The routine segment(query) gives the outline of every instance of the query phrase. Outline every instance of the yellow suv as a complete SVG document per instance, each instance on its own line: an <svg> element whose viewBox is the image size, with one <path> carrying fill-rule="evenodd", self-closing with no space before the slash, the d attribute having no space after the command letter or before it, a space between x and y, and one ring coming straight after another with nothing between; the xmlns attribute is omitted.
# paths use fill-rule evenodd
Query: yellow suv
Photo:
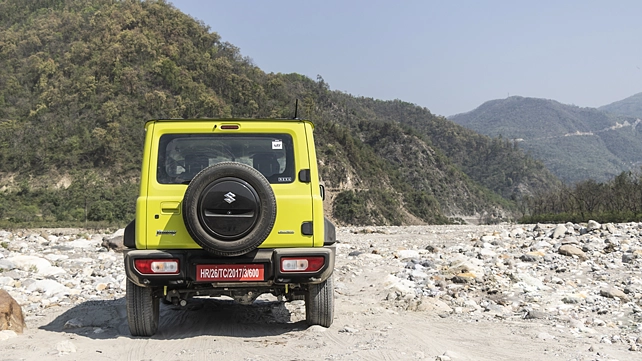
<svg viewBox="0 0 642 361"><path fill-rule="evenodd" d="M136 205L136 219L125 228L124 243L128 247L124 259L127 276L126 301L129 328L133 336L151 336L157 332L159 320L159 301L183 306L194 296L228 296L244 304L250 304L261 294L270 293L286 300L305 299L306 319L309 324L329 327L333 322L334 304L332 276L335 258L335 227L323 215L324 188L319 184L312 123L304 120L222 120L200 119L196 120L154 120L147 122L140 190Z"/></svg>

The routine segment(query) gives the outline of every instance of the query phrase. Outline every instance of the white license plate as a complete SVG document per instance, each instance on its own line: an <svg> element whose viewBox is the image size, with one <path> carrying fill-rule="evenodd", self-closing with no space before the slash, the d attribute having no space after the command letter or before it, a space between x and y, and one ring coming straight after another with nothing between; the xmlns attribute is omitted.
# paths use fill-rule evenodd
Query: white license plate
<svg viewBox="0 0 642 361"><path fill-rule="evenodd" d="M218 282L235 281L264 281L264 265L260 264L236 264L232 265L196 265L196 281L214 281Z"/></svg>

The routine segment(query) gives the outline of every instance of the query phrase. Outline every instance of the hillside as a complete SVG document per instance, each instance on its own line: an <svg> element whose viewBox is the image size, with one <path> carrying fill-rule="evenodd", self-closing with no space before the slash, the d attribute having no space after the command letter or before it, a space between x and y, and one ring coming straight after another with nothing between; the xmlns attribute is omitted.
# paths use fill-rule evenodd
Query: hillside
<svg viewBox="0 0 642 361"><path fill-rule="evenodd" d="M506 141L481 136L417 106L399 101L382 102L332 91L320 76L316 80L297 74L267 74L209 28L163 1L61 0L31 1L0 0L0 85L0 154L0 222L52 222L103 221L121 223L132 218L142 149L143 124L147 119L216 117L289 118L294 114L294 99L300 99L299 115L316 123L316 138L322 177L330 194L328 205L331 215L342 224L382 224L448 223L459 217L506 217L514 206L508 199L553 187L558 181L539 164Z"/></svg>
<svg viewBox="0 0 642 361"><path fill-rule="evenodd" d="M449 117L451 120L468 128L490 136L501 136L508 139L516 140L519 146L544 163L557 176L567 182L575 182L591 178L595 180L602 181L612 178L621 172L636 168L642 163L642 134L637 128L638 123L637 119L621 115L609 114L594 108L582 108L557 102L552 100L518 97L514 96L504 99L489 101L470 112Z"/></svg>
<svg viewBox="0 0 642 361"><path fill-rule="evenodd" d="M614 102L610 104L599 107L598 109L605 112L615 114L627 116L637 118L642 118L642 93L638 93L634 95L619 101Z"/></svg>

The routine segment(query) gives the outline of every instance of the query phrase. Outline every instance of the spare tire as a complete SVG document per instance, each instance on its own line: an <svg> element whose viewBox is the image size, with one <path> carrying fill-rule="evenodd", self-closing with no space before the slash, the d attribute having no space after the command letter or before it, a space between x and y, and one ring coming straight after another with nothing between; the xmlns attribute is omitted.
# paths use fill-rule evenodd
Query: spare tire
<svg viewBox="0 0 642 361"><path fill-rule="evenodd" d="M259 171L245 164L233 162L222 162L203 169L190 182L183 199L182 206L183 220L189 233L196 243L212 254L231 257L244 254L258 247L268 236L273 228L276 217L276 200L269 182Z"/></svg>

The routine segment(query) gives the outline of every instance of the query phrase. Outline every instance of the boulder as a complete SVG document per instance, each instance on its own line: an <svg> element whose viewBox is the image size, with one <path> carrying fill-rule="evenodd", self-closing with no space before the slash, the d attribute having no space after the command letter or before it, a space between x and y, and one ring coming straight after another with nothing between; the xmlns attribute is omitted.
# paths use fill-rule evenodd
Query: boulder
<svg viewBox="0 0 642 361"><path fill-rule="evenodd" d="M601 224L593 220L589 220L587 228L589 231L598 230L601 228Z"/></svg>
<svg viewBox="0 0 642 361"><path fill-rule="evenodd" d="M563 236L567 233L567 229L566 225L560 224L555 228L551 237L551 238L555 239L559 238Z"/></svg>
<svg viewBox="0 0 642 361"><path fill-rule="evenodd" d="M0 331L9 330L13 331L17 333L22 333L24 328L26 327L23 316L22 310L20 306L10 294L4 290L0 289Z"/></svg>
<svg viewBox="0 0 642 361"><path fill-rule="evenodd" d="M124 229L120 229L110 236L103 238L102 242L102 246L108 249L114 250L116 252L122 252L128 248L124 246Z"/></svg>
<svg viewBox="0 0 642 361"><path fill-rule="evenodd" d="M580 249L574 246L567 244L568 245L563 245L558 249L558 253L562 255L569 256L577 256L580 260L584 261L588 259L587 255Z"/></svg>

